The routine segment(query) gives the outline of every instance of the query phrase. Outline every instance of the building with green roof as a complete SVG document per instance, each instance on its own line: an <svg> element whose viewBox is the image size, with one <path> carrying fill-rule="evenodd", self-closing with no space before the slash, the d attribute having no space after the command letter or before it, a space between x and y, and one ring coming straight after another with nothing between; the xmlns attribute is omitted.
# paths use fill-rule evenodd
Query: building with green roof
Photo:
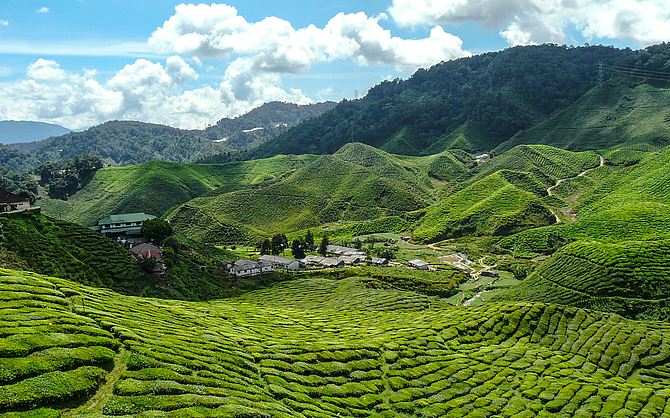
<svg viewBox="0 0 670 418"><path fill-rule="evenodd" d="M140 232L142 224L145 220L154 219L155 216L143 213L132 213L128 214L123 214L111 215L105 218L100 219L97 224L93 229L111 238L125 236L129 237L136 236L141 236Z"/></svg>

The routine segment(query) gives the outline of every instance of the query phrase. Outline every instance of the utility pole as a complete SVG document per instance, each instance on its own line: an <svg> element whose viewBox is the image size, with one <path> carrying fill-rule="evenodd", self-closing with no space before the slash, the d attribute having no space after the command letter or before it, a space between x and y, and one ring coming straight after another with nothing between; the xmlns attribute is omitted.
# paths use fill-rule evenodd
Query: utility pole
<svg viewBox="0 0 670 418"><path fill-rule="evenodd" d="M354 91L355 100L356 99L357 101L359 94L359 93L357 89Z"/></svg>

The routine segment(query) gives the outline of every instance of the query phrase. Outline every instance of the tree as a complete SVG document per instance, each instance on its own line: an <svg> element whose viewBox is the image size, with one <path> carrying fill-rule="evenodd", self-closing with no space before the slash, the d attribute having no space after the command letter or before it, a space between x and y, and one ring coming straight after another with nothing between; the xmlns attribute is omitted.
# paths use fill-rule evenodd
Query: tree
<svg viewBox="0 0 670 418"><path fill-rule="evenodd" d="M141 256L141 257L138 261L141 269L145 272L151 274L154 270L157 264L157 260L155 257L151 257Z"/></svg>
<svg viewBox="0 0 670 418"><path fill-rule="evenodd" d="M294 239L292 243L292 249L293 257L297 259L301 259L305 257L305 253L304 248L305 244L303 240L298 239Z"/></svg>
<svg viewBox="0 0 670 418"><path fill-rule="evenodd" d="M304 240L305 244L309 250L311 250L315 248L314 237L310 230L308 230L305 236Z"/></svg>
<svg viewBox="0 0 670 418"><path fill-rule="evenodd" d="M277 234L272 237L271 244L272 254L277 255L283 252L288 246L288 241L287 237L283 234Z"/></svg>
<svg viewBox="0 0 670 418"><path fill-rule="evenodd" d="M169 236L173 235L173 229L169 222L165 220L158 218L143 221L140 231L143 236L148 239L152 241L162 242Z"/></svg>
<svg viewBox="0 0 670 418"><path fill-rule="evenodd" d="M163 241L163 246L166 247L164 251L169 248L172 250L175 255L180 253L181 248L181 244L177 239L176 237L172 236L170 236Z"/></svg>
<svg viewBox="0 0 670 418"><path fill-rule="evenodd" d="M329 242L328 237L326 233L324 233L320 244L319 245L317 252L323 256L326 256L327 252L327 248L329 244Z"/></svg>
<svg viewBox="0 0 670 418"><path fill-rule="evenodd" d="M266 255L271 253L272 249L271 241L268 239L266 239L261 243L260 248L260 254L262 255Z"/></svg>

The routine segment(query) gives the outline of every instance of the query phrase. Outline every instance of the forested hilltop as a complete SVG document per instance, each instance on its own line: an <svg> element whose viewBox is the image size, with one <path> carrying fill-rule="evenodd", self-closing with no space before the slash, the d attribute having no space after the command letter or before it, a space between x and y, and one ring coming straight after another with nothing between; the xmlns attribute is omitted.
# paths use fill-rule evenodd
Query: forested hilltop
<svg viewBox="0 0 670 418"><path fill-rule="evenodd" d="M216 124L203 130L184 130L162 125L130 121L111 121L91 128L82 132L73 132L69 134L40 141L18 144L12 144L12 148L0 146L0 165L15 171L28 171L47 161L58 162L84 154L101 156L108 164L119 166L131 165L155 160L177 162L194 162L212 156L246 149L260 144L276 136L302 121L318 115L332 108L335 104L330 102L307 105L300 105L289 103L273 102L264 105L234 119L226 118L222 119Z"/></svg>
<svg viewBox="0 0 670 418"><path fill-rule="evenodd" d="M489 151L518 133L541 122L554 113L568 107L598 83L600 63L603 69L603 82L622 72L618 68L629 68L644 71L666 69L669 47L665 43L637 51L600 46L571 47L548 45L518 47L442 63L427 70L419 70L410 79L386 81L371 89L363 99L341 102L334 110L304 123L260 147L252 156L257 157L295 153L329 154L334 152L347 142L361 142L393 153L415 155L435 154L447 149L457 148L472 152Z"/></svg>

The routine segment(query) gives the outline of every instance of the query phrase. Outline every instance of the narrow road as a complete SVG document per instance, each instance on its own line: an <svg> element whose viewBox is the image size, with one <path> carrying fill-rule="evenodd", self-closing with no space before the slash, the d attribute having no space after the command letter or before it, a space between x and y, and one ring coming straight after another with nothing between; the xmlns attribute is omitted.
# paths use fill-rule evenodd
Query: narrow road
<svg viewBox="0 0 670 418"><path fill-rule="evenodd" d="M600 161L598 167L591 168L584 171L573 177L561 179L557 180L556 184L546 189L549 197L553 195L552 190L561 184L566 181L575 179L581 177L585 175L596 168L602 167L604 164L604 157L598 154L599 159ZM557 214L553 209L549 209L555 217L556 223L560 223L561 221Z"/></svg>

